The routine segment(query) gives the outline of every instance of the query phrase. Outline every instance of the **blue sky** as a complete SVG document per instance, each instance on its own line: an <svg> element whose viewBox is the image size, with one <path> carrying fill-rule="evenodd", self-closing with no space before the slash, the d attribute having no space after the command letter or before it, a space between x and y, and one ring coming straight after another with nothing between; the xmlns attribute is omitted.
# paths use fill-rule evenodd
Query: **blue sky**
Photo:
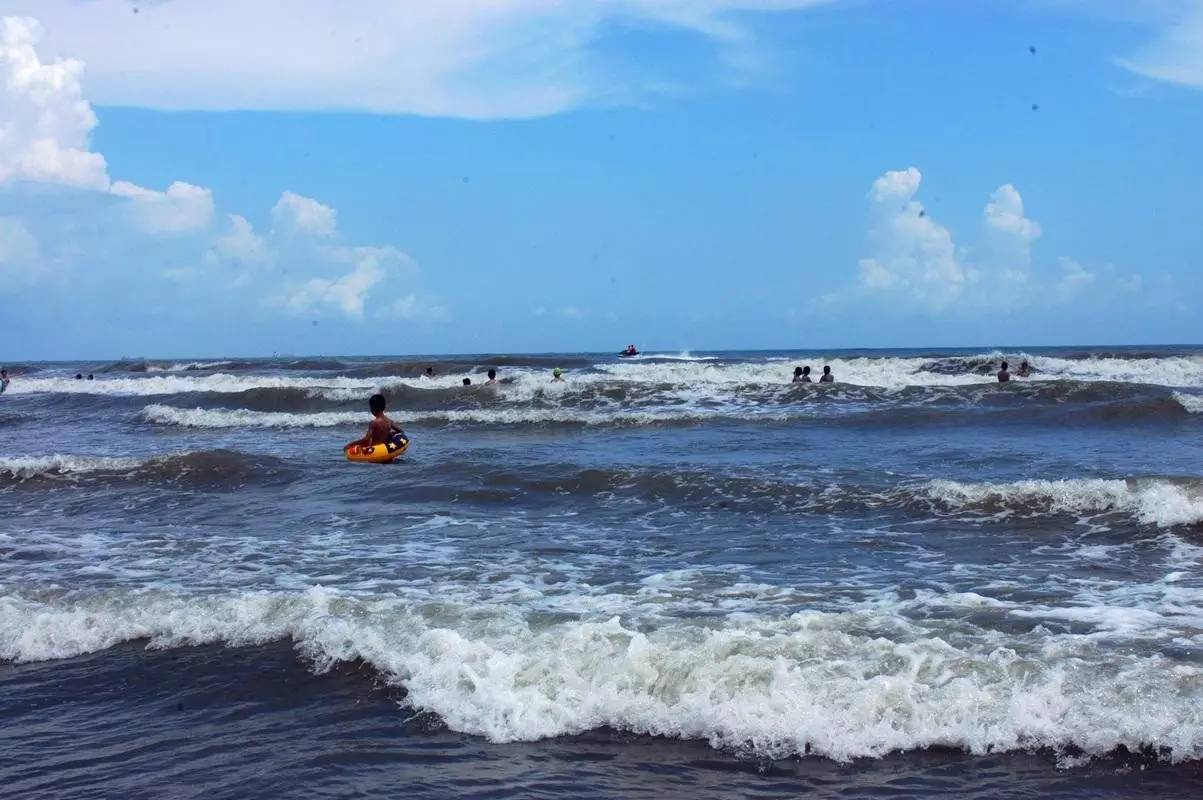
<svg viewBox="0 0 1203 800"><path fill-rule="evenodd" d="M1203 4L1192 1L1141 4L1050 0L1010 3L767 0L455 1L411 14L412 4L366 0L349 19L331 17L319 0L300 0L287 15L269 3L97 0L0 0L5 25L0 66L7 78L0 125L11 133L0 149L0 358L602 350L627 344L670 349L1200 342L1203 334L1195 299L1203 293Z"/></svg>

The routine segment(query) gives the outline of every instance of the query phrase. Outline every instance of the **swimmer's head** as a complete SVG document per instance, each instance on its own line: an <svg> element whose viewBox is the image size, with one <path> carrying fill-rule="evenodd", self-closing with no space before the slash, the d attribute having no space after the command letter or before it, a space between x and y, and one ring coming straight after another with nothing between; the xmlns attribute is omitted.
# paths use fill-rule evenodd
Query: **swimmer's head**
<svg viewBox="0 0 1203 800"><path fill-rule="evenodd" d="M811 371L811 367L809 366L805 366L802 370L802 374L807 375L809 375Z"/></svg>
<svg viewBox="0 0 1203 800"><path fill-rule="evenodd" d="M489 369L487 373L488 379L492 380L496 379L496 369Z"/></svg>
<svg viewBox="0 0 1203 800"><path fill-rule="evenodd" d="M797 376L801 375L803 371L801 367L795 367L793 373L796 377Z"/></svg>
<svg viewBox="0 0 1203 800"><path fill-rule="evenodd" d="M382 394L378 393L371 396L369 400L369 406L370 410L373 415L379 415L383 413L386 407L386 397Z"/></svg>
<svg viewBox="0 0 1203 800"><path fill-rule="evenodd" d="M557 378L562 376L562 372L561 368L557 367L553 369L553 377Z"/></svg>
<svg viewBox="0 0 1203 800"><path fill-rule="evenodd" d="M471 379L467 377L466 377L462 379L462 385L465 386L470 386L471 384Z"/></svg>
<svg viewBox="0 0 1203 800"><path fill-rule="evenodd" d="M1008 368L1008 362L1004 361L1002 362L1001 363L1001 369L1003 370L1007 370Z"/></svg>
<svg viewBox="0 0 1203 800"><path fill-rule="evenodd" d="M824 374L830 374L831 369L830 366L825 365L823 369Z"/></svg>

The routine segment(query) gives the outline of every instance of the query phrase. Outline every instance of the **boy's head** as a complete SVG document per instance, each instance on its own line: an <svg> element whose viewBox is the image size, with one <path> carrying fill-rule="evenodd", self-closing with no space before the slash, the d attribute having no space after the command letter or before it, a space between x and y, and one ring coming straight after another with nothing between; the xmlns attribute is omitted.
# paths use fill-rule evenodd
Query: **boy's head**
<svg viewBox="0 0 1203 800"><path fill-rule="evenodd" d="M830 366L825 365L823 369L824 374L829 374L831 370Z"/></svg>
<svg viewBox="0 0 1203 800"><path fill-rule="evenodd" d="M369 400L369 407L371 412L374 416L378 416L383 413L386 407L386 399L383 394L378 393L371 396Z"/></svg>
<svg viewBox="0 0 1203 800"><path fill-rule="evenodd" d="M558 378L562 376L562 368L557 367L553 369L553 377Z"/></svg>
<svg viewBox="0 0 1203 800"><path fill-rule="evenodd" d="M1004 361L1002 362L1001 363L1001 369L1005 371L1006 370L1008 369L1008 362Z"/></svg>
<svg viewBox="0 0 1203 800"><path fill-rule="evenodd" d="M471 379L466 377L462 379L462 385L465 386L470 386L471 384Z"/></svg>
<svg viewBox="0 0 1203 800"><path fill-rule="evenodd" d="M489 379L492 380L496 379L496 369L489 369L487 373Z"/></svg>
<svg viewBox="0 0 1203 800"><path fill-rule="evenodd" d="M809 375L811 371L811 370L810 366L805 366L801 372L805 375Z"/></svg>
<svg viewBox="0 0 1203 800"><path fill-rule="evenodd" d="M801 367L795 367L793 373L796 377L797 376L801 375L803 371Z"/></svg>

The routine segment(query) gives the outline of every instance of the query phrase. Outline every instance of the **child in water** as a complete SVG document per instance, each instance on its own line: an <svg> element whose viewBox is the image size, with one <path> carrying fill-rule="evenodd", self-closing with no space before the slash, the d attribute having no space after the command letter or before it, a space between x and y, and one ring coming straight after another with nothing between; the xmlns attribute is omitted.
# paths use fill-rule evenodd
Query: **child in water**
<svg viewBox="0 0 1203 800"><path fill-rule="evenodd" d="M386 398L378 393L371 396L369 400L369 408L374 418L370 423L365 436L346 445L345 450L357 447L370 447L380 444L392 443L399 447L408 441L403 430L384 413L386 406Z"/></svg>

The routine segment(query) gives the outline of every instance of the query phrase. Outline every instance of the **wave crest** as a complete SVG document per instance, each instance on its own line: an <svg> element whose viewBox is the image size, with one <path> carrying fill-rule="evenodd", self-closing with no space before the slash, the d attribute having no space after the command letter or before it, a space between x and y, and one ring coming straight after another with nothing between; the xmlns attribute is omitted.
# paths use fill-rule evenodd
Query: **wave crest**
<svg viewBox="0 0 1203 800"><path fill-rule="evenodd" d="M843 761L935 746L956 747L976 754L1041 747L1103 755L1118 749L1154 748L1176 761L1203 758L1203 669L1125 650L1101 652L1086 636L1045 636L1047 649L985 639L952 643L902 617L804 611L785 617L699 622L680 620L647 630L616 617L538 624L504 607L457 608L452 602L430 611L396 596L357 598L317 588L299 594L261 592L207 596L116 592L73 599L0 597L0 658L21 662L65 658L141 638L157 649L218 642L236 646L291 638L320 671L356 659L372 665L388 681L405 687L411 706L438 714L453 729L503 743L574 734L605 726L639 733L695 739L771 757L816 754Z"/></svg>
<svg viewBox="0 0 1203 800"><path fill-rule="evenodd" d="M59 480L102 482L202 486L208 488L233 488L250 483L273 483L291 479L294 468L282 460L272 456L250 454L228 450L211 450L146 457L112 457L65 454L0 458L0 483L13 482L20 484Z"/></svg>

